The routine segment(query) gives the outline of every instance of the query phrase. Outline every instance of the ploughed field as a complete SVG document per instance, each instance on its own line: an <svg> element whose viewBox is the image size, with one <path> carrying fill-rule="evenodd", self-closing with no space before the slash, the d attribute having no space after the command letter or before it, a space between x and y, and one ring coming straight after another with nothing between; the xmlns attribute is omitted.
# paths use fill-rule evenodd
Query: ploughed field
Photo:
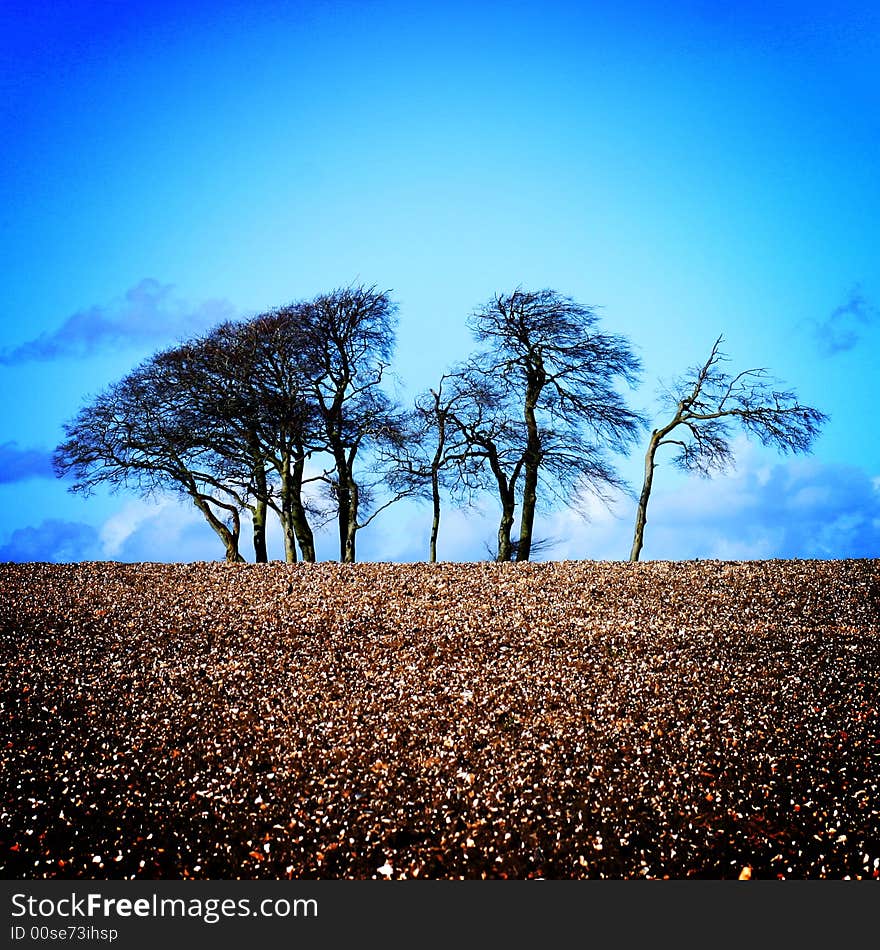
<svg viewBox="0 0 880 950"><path fill-rule="evenodd" d="M0 564L0 875L6 878L740 878L878 878L880 871L880 560L817 561L471 564Z"/></svg>

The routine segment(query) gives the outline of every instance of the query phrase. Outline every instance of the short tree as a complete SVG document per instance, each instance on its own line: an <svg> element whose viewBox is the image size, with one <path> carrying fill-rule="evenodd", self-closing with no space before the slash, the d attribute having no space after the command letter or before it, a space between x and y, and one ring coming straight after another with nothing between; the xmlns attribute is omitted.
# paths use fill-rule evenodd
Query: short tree
<svg viewBox="0 0 880 950"><path fill-rule="evenodd" d="M644 479L638 503L630 561L638 561L643 546L648 504L652 490L657 451L664 446L674 446L676 453L671 461L681 469L707 476L730 467L734 459L730 443L733 426L784 453L805 453L810 451L814 441L828 417L816 408L802 405L792 390L780 390L764 368L748 369L732 375L723 371L720 365L728 359L721 351L722 337L718 336L704 365L690 369L665 392L672 414L668 421L652 431L645 456Z"/></svg>
<svg viewBox="0 0 880 950"><path fill-rule="evenodd" d="M481 454L465 435L456 415L464 410L470 397L467 388L461 385L462 378L454 374L443 374L437 386L417 395L401 440L387 451L389 484L397 493L431 501L432 517L429 544L429 563L436 563L443 492L448 492L458 501L471 495L479 478Z"/></svg>
<svg viewBox="0 0 880 950"><path fill-rule="evenodd" d="M64 426L66 439L54 451L53 462L57 476L73 476L71 491L89 494L102 484L112 490L132 486L144 496L169 489L188 496L223 542L227 561L243 561L239 548L241 524L240 513L249 504L222 473L225 461L199 431L167 362L158 353L82 408L74 419Z"/></svg>

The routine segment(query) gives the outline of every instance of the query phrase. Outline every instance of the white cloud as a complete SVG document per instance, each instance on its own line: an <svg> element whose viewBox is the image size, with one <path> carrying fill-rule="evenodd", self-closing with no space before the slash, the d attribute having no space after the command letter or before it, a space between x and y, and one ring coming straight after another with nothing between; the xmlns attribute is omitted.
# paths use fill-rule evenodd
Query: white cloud
<svg viewBox="0 0 880 950"><path fill-rule="evenodd" d="M670 468L658 467L649 509L642 558L655 560L801 558L880 557L880 479L852 466L824 464L812 458L780 459L747 445L739 453L738 468L730 474L709 479L682 476ZM225 556L222 545L199 511L186 499L167 497L155 501L131 500L112 513L97 530L87 525L55 522L16 531L2 551L5 560L50 560L107 559L161 562L219 560ZM534 538L556 542L534 558L538 560L626 560L631 546L636 504L631 497L619 494L611 508L594 499L587 504L586 519L571 510L538 511ZM405 500L384 512L357 536L359 561L424 561L428 558L431 506ZM492 559L498 523L498 506L488 494L472 507L460 510L444 504L438 544L439 560L466 562ZM338 553L336 526L333 521L315 533L319 560L336 560ZM267 528L270 559L284 559L279 520L272 514ZM246 514L242 517L241 554L252 561L251 525Z"/></svg>
<svg viewBox="0 0 880 950"><path fill-rule="evenodd" d="M141 499L130 501L106 520L100 528L99 535L105 558L112 559L117 557L128 540L147 523L161 517L175 502L170 498L163 498L156 501L149 501Z"/></svg>
<svg viewBox="0 0 880 950"><path fill-rule="evenodd" d="M880 557L880 481L855 467L822 463L814 458L782 458L744 439L734 444L738 466L730 473L709 478L685 475L661 463L657 467L644 538L643 559L672 560L706 558L738 560L783 557ZM535 536L557 538L558 542L545 556L554 559L625 559L630 555L637 504L629 497L619 496L611 511L598 504L590 509L591 520L586 523L570 509L539 515Z"/></svg>
<svg viewBox="0 0 880 950"><path fill-rule="evenodd" d="M869 476L857 467L823 464L813 459L791 459L777 462L766 476L759 452L740 460L736 473L707 480L691 479L679 489L671 491L658 483L649 507L643 557L661 558L715 557L729 559L784 557L875 557L880 555L880 536L873 521L880 512L880 500Z"/></svg>
<svg viewBox="0 0 880 950"><path fill-rule="evenodd" d="M165 562L207 560L222 558L224 554L221 543L200 512L187 500L169 496L154 500L140 499L128 502L105 521L98 530L104 558L132 562L146 561Z"/></svg>

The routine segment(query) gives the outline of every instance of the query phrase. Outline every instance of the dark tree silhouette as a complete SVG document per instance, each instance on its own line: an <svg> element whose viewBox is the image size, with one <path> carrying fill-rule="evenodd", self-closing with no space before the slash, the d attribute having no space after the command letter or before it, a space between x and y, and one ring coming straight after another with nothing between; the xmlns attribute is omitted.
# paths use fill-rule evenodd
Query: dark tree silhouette
<svg viewBox="0 0 880 950"><path fill-rule="evenodd" d="M175 374L169 370L168 350L148 360L81 409L75 418L64 426L65 439L54 451L53 462L56 474L75 478L70 491L88 494L103 484L113 490L123 487L134 488L145 496L170 489L190 498L220 538L229 561L243 561L239 548L241 524L240 513L248 504L244 496L233 487L223 473L224 460L200 431L192 408L182 396Z"/></svg>
<svg viewBox="0 0 880 950"><path fill-rule="evenodd" d="M719 365L728 359L721 351L722 337L718 336L703 366L693 367L666 391L666 400L673 408L670 420L652 431L645 457L644 478L639 499L630 561L638 561L643 546L648 504L653 484L656 452L663 446L675 446L676 452L672 462L683 470L707 476L730 467L734 460L730 442L732 426L736 425L748 435L757 437L762 444L776 447L781 453L808 453L828 417L818 409L800 404L794 391L776 389L778 383L770 378L764 368L747 369L734 375L724 372Z"/></svg>
<svg viewBox="0 0 880 950"><path fill-rule="evenodd" d="M463 373L474 396L469 411L455 416L469 441L483 454L496 482L502 513L499 527L497 560L510 560L514 545L511 534L518 497L521 503L519 536L515 543L515 560L526 561L530 558L539 482L569 503L576 502L579 490L587 486L600 493L622 484L607 456L607 448L623 453L634 442L645 421L629 407L616 386L622 382L632 386L637 380L641 365L624 337L599 331L596 312L553 290L525 291L519 288L507 295L498 295L471 315L470 327L482 348Z"/></svg>
<svg viewBox="0 0 880 950"><path fill-rule="evenodd" d="M300 355L297 325L284 314L260 314L245 321L223 323L204 336L170 352L164 359L172 362L180 395L191 405L195 423L202 436L223 460L224 472L252 502L250 506L253 524L256 561L266 561L266 517L269 507L278 514L282 527L287 562L297 561L296 542L305 561L315 560L314 541L303 496L305 462L314 447L316 420L314 410L305 397L299 366Z"/></svg>
<svg viewBox="0 0 880 950"><path fill-rule="evenodd" d="M228 365L234 365L234 359L225 352L220 359L213 344L205 339L188 342L156 354L149 367L154 379L161 379L168 395L167 418L177 417L180 427L186 431L191 453L196 445L212 453L212 474L228 486L234 486L242 508L250 509L252 518L255 559L258 563L267 561L265 529L268 488L260 454L254 442L251 425L241 418L245 412L244 399L231 383Z"/></svg>
<svg viewBox="0 0 880 950"><path fill-rule="evenodd" d="M278 513L283 529L287 561L297 560L296 544L304 560L315 560L315 547L309 514L327 515L306 501L303 487L310 479L327 485L339 523L341 560L355 561L355 535L401 494L370 506L386 473L375 465L376 450L387 444L400 444L404 430L402 413L381 387L393 351L395 305L375 288L349 287L241 321L223 323L203 336L158 353L81 410L65 430L66 438L53 455L56 474L74 476L73 491L89 492L99 485L133 487L145 494L170 489L188 494L223 541L228 560L240 560L241 511L251 511L256 561L267 561L266 518L269 508ZM331 460L306 478L306 462Z"/></svg>
<svg viewBox="0 0 880 950"><path fill-rule="evenodd" d="M373 507L367 518L364 514L385 473L373 471L358 458L386 444L400 443L404 426L398 405L381 389L395 345L396 306L387 292L379 292L375 287L351 286L322 295L309 302L292 305L277 312L299 325L300 369L304 389L319 422L323 449L333 459L333 466L324 475L337 515L341 562L356 561L356 533L403 494L399 493ZM371 473L378 477L370 483Z"/></svg>
<svg viewBox="0 0 880 950"><path fill-rule="evenodd" d="M443 491L450 493L458 503L470 498L480 475L480 455L468 441L457 421L456 412L466 407L470 394L461 385L461 378L453 374L443 374L436 389L430 389L416 397L402 440L387 453L389 485L398 493L430 500L432 517L429 545L429 563L436 563Z"/></svg>

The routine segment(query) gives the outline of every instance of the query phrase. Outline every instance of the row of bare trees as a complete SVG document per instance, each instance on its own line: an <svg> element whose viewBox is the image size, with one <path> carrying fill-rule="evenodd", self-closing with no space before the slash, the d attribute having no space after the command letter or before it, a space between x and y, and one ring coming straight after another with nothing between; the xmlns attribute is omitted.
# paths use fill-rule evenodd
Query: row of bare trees
<svg viewBox="0 0 880 950"><path fill-rule="evenodd" d="M587 491L603 497L626 487L613 462L633 449L648 422L628 405L625 393L637 385L641 366L626 338L601 330L596 312L550 289L499 294L473 312L469 324L477 345L473 356L447 371L406 409L386 389L394 348L397 312L389 293L362 285L343 288L242 320L225 322L204 335L155 354L80 410L53 455L57 475L72 477L72 491L88 493L100 486L132 489L145 495L172 490L190 498L222 541L228 560L239 561L243 513L249 513L255 560L267 561L266 530L271 511L281 522L286 561L315 561L315 530L336 520L340 561L355 562L357 533L393 503L406 496L430 499L432 515L429 558L436 561L443 500L461 505L480 493L492 492L500 508L495 559L526 561L536 552L535 518L539 503L578 507ZM681 467L707 474L731 462L730 439L734 423L783 451L808 451L826 418L820 411L799 404L793 392L776 390L763 369L751 369L732 376L723 372L719 338L705 364L690 371L668 390L672 417L650 434L631 559L640 557L658 449L672 444Z"/></svg>

